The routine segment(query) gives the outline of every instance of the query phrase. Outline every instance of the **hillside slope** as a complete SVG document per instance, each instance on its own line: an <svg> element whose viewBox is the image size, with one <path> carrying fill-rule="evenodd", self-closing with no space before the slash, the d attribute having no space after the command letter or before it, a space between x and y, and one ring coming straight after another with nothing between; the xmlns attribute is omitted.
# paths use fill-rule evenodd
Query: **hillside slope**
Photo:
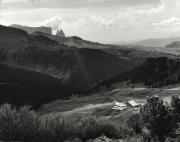
<svg viewBox="0 0 180 142"><path fill-rule="evenodd" d="M119 75L114 78L108 80L102 81L99 85L99 87L104 86L110 86L113 84L123 82L125 81L128 84L126 85L143 83L146 87L147 86L155 88L166 86L166 85L177 84L180 82L180 60L178 59L172 59L165 57L161 57L157 58L148 58L143 64L138 67L135 68L130 71L123 73Z"/></svg>
<svg viewBox="0 0 180 142"><path fill-rule="evenodd" d="M17 105L32 105L33 107L37 107L44 103L51 101L55 100L54 99L67 97L71 92L70 88L67 88L68 86L63 85L60 80L54 78L43 74L31 71L29 71L22 69L13 68L6 65L0 64L0 103L9 103Z"/></svg>
<svg viewBox="0 0 180 142"><path fill-rule="evenodd" d="M163 57L165 58L151 58L147 59L147 61L141 65L141 66L134 69L130 72L127 75L132 83L137 83L142 82L146 85L154 87L161 87L167 85L180 83L180 60L178 59L170 59Z"/></svg>
<svg viewBox="0 0 180 142"><path fill-rule="evenodd" d="M126 59L120 58L109 53L103 51L99 49L77 48L68 46L63 44L60 44L54 40L53 40L41 35L31 35L22 30L17 29L15 28L0 26L0 63L14 68L26 70L27 71L31 71L57 79L60 83L59 88L62 89L62 95L58 92L60 96L66 95L66 91L72 93L85 93L90 92L93 87L100 81L114 77L121 73L125 72L143 63L144 60L140 59ZM69 88L71 91L63 90L63 88ZM38 95L38 92L34 91L36 93L33 95ZM44 96L45 95L51 95L45 92ZM21 88L25 91L26 89ZM31 95L29 94L23 94L26 95Z"/></svg>

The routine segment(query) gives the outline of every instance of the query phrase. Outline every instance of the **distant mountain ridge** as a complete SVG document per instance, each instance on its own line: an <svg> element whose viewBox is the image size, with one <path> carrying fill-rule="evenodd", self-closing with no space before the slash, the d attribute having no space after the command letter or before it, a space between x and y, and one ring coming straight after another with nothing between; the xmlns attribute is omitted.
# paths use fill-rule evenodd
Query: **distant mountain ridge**
<svg viewBox="0 0 180 142"><path fill-rule="evenodd" d="M52 34L52 29L49 27L42 26L40 27L32 27L26 26L15 24L8 26L11 27L23 30L30 34L31 34L35 32L40 32L50 34Z"/></svg>
<svg viewBox="0 0 180 142"><path fill-rule="evenodd" d="M69 46L73 46L79 48L84 48L99 49L107 48L107 45L101 44L102 43L97 43L85 40L82 39L82 38L75 36L66 37L64 36L53 35L41 32L35 32L33 33L32 34L32 35L39 36L39 35L47 37L50 39L51 39L59 43L59 44L63 44Z"/></svg>
<svg viewBox="0 0 180 142"><path fill-rule="evenodd" d="M99 49L111 54L115 55L121 58L139 58L158 57L165 56L172 57L177 54L174 54L174 51L165 51L161 49L152 47L146 47L139 45L118 45L102 44L97 42L93 42L85 40L79 37L74 36L66 37L63 31L64 30L58 30L56 35L49 34L45 32L37 31L33 30L36 32L30 33L33 35L39 37L37 36L41 36L46 37L59 43L65 45L80 48ZM34 27L30 27L28 28L32 28ZM21 28L19 27L24 27L22 26L18 27ZM23 28L21 29L23 30L24 30Z"/></svg>
<svg viewBox="0 0 180 142"><path fill-rule="evenodd" d="M79 48L99 49L106 52L116 56L120 58L128 59L131 58L140 58L157 57L175 57L175 55L168 53L158 52L156 51L146 50L145 47L144 47L137 45L113 45L103 44L95 42L88 41L83 39L79 37L74 36L70 37L61 37L40 32L36 32L31 35L39 36L39 35L47 37L50 39L55 41L59 43L59 44L63 44L69 46L71 46Z"/></svg>
<svg viewBox="0 0 180 142"><path fill-rule="evenodd" d="M175 41L171 43L167 45L166 44L166 48L174 48L178 49L179 48L180 50L180 41Z"/></svg>
<svg viewBox="0 0 180 142"><path fill-rule="evenodd" d="M135 44L143 46L152 47L164 47L169 44L175 41L180 41L180 35L179 37L175 37L163 38L157 38L144 40L132 42L129 42L129 44Z"/></svg>

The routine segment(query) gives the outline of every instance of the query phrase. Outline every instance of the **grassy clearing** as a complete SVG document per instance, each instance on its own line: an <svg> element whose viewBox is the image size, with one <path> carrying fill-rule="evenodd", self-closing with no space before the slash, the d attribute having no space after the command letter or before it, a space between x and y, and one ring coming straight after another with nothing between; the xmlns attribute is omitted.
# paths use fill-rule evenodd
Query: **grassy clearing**
<svg viewBox="0 0 180 142"><path fill-rule="evenodd" d="M37 111L41 114L46 114L54 112L55 113L60 113L68 111L72 111L75 109L77 109L88 106L90 104L95 105L99 104L112 103L114 99L115 99L121 102L130 100L134 99L139 101L140 102L145 102L146 97L158 94L158 95L163 97L165 96L169 96L173 93L177 93L179 91L168 90L161 88L163 89L154 89L148 88L144 90L139 90L139 91L131 89L123 89L117 92L113 93L111 93L111 91L104 92L92 95L91 96L77 97L70 98L69 100L57 100L48 104L43 105L39 111ZM96 113L98 110L96 111L97 110L91 111L89 108L90 113L95 113L98 115L100 116L101 114ZM97 109L103 109L103 108L98 108L97 106ZM107 109L107 107L104 108L105 109ZM103 111L99 111L100 113ZM89 110L85 111L88 112L88 111Z"/></svg>
<svg viewBox="0 0 180 142"><path fill-rule="evenodd" d="M110 102L114 101L113 100L113 99L107 95L103 93L104 94L96 94L91 96L79 97L73 97L68 100L57 100L48 104L43 105L39 111L42 114L46 114L54 112L62 112L71 111L71 110L84 107L90 104L102 104Z"/></svg>

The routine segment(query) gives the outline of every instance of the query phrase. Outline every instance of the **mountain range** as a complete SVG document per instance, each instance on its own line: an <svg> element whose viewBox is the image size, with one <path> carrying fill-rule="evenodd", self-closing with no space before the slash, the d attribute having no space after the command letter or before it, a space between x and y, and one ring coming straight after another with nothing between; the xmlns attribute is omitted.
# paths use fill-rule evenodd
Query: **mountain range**
<svg viewBox="0 0 180 142"><path fill-rule="evenodd" d="M100 82L114 78L119 75L130 71L142 65L149 58L167 57L168 58L177 58L173 55L159 52L147 51L134 48L129 48L125 46L108 45L99 43L90 42L78 37L69 37L54 35L51 34L51 30L47 32L38 28L19 26L10 27L0 26L0 82L1 98L1 103L8 102L18 105L28 104L35 106L41 105L42 103L60 98L66 98L74 94L84 95L91 92Z"/></svg>
<svg viewBox="0 0 180 142"><path fill-rule="evenodd" d="M33 94L42 98L41 94L42 95L47 97L49 93L47 92L52 92L50 96L55 96L58 98L71 95L73 93L88 93L99 82L104 79L107 79L117 75L120 73L130 70L134 67L139 65L144 61L141 59L125 59L106 52L99 49L89 48L79 48L60 43L55 40L51 39L46 36L30 34L29 35L26 31L11 27L0 26L0 64L6 65L1 67L8 72L14 72L15 69L17 73L24 72L17 78L17 74L6 75L2 73L0 76L0 81L7 86L3 90L4 97L9 96L13 98L19 96L28 96L28 93L22 93L32 91L32 89L25 89L34 84L23 83L27 81L30 82L32 81L26 79L26 73L29 77L32 73L37 75L37 84L44 84L44 82L48 82L49 78L51 78L52 85L51 86L59 84L60 89L54 89L54 87L45 87L50 91L46 91L42 86L36 88ZM26 104L27 102L34 105L33 99L28 99L30 97L25 97L26 99L20 99ZM15 92L9 95L9 84L11 84L10 88L14 87ZM40 75L46 76L44 80L40 80ZM17 89L16 87L20 87L22 89ZM57 40L59 36L55 36ZM43 101L39 99L39 102L43 102ZM32 78L36 81L35 77ZM17 80L23 80L19 82ZM1 99L5 101L7 99Z"/></svg>

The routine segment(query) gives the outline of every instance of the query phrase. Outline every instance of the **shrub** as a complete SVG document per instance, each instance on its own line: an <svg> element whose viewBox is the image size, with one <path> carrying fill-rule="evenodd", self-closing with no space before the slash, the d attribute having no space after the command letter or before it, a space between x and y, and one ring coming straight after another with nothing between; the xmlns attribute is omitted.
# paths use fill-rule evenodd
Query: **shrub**
<svg viewBox="0 0 180 142"><path fill-rule="evenodd" d="M81 118L81 119L78 124L78 127L79 133L78 137L84 141L90 139L94 139L100 136L101 136L101 132L100 128L101 129L100 125L97 120L93 117L84 117L86 118Z"/></svg>
<svg viewBox="0 0 180 142"><path fill-rule="evenodd" d="M134 123L132 126L132 127L136 134L141 134L142 133L142 129L140 125L138 123Z"/></svg>
<svg viewBox="0 0 180 142"><path fill-rule="evenodd" d="M9 141L10 140L16 140L27 141L30 139L35 139L35 137L37 134L38 129L39 127L39 123L37 118L37 114L33 111L30 110L30 107L24 106L26 107L23 107L18 110L10 105L9 104L5 104L0 107L0 139Z"/></svg>
<svg viewBox="0 0 180 142"><path fill-rule="evenodd" d="M123 136L120 126L118 130L118 126L114 126L116 125L111 122L107 120L105 121L100 121L99 123L100 127L100 131L102 134L103 135L107 136L109 138L118 138L116 139L120 138L124 137Z"/></svg>
<svg viewBox="0 0 180 142"><path fill-rule="evenodd" d="M100 127L101 135L104 135L108 137L109 138L119 139L124 138L128 136L130 136L134 135L134 133L133 129L131 129L124 125L125 126L122 126L109 120L101 120L99 121Z"/></svg>
<svg viewBox="0 0 180 142"><path fill-rule="evenodd" d="M133 137L127 137L125 140L124 138L122 142L144 142L143 137L141 136L135 136ZM146 140L145 142L147 142Z"/></svg>
<svg viewBox="0 0 180 142"><path fill-rule="evenodd" d="M29 106L25 106L21 108L17 111L17 112L18 119L17 120L18 125L17 130L18 139L25 141L28 141L30 139L36 139L36 137L38 133L40 125L39 119L37 114L33 111L29 109L31 108Z"/></svg>
<svg viewBox="0 0 180 142"><path fill-rule="evenodd" d="M163 104L163 100L156 96L152 96L154 97L150 97L147 99L147 103L140 109L142 120L146 128L150 131L150 135L153 137L157 137L160 142L164 142L165 140L165 136L166 136L172 132L174 127L173 122L173 121L170 111L169 113L169 108L164 105Z"/></svg>
<svg viewBox="0 0 180 142"><path fill-rule="evenodd" d="M180 139L176 138L177 139L173 139L168 137L169 138L166 138L165 142L179 142L180 140Z"/></svg>
<svg viewBox="0 0 180 142"><path fill-rule="evenodd" d="M109 120L98 120L97 118L90 116L64 116L60 116L51 114L44 116L40 116L29 107L25 106L18 109L8 104L0 106L0 141L23 141L32 142L36 141L41 142L55 142L72 141L76 140L77 141L86 141L90 139L94 139L104 135L109 138L115 139L119 139L134 135L134 131L132 129L116 124Z"/></svg>
<svg viewBox="0 0 180 142"><path fill-rule="evenodd" d="M18 124L17 126L17 121L18 115L17 117L16 109L11 106L12 105L6 104L4 106L3 104L0 108L0 139L2 140L6 140L6 141L15 139L16 131Z"/></svg>
<svg viewBox="0 0 180 142"><path fill-rule="evenodd" d="M171 98L171 105L176 116L179 121L180 119L180 97L179 99L178 95L173 95Z"/></svg>
<svg viewBox="0 0 180 142"><path fill-rule="evenodd" d="M128 127L132 128L136 134L141 134L142 133L143 125L141 118L139 113L134 113L136 114L132 114L129 118L127 122Z"/></svg>
<svg viewBox="0 0 180 142"><path fill-rule="evenodd" d="M43 141L59 141L72 140L76 138L77 138L78 132L77 123L77 119L72 117L64 117L49 115L44 118L41 118L40 138L42 140L43 140L45 136L45 140Z"/></svg>

